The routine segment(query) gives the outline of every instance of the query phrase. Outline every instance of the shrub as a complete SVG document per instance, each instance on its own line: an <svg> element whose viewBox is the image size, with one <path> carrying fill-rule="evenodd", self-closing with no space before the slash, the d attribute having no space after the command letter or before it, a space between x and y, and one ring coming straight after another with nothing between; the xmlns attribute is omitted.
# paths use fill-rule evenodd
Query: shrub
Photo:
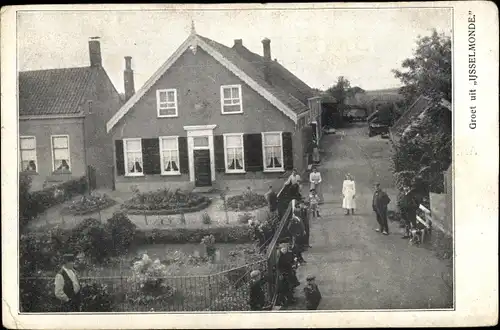
<svg viewBox="0 0 500 330"><path fill-rule="evenodd" d="M54 281L50 278L32 278L28 279L21 279L19 287L20 299L20 312L55 312L60 311L61 303L55 296L54 291Z"/></svg>
<svg viewBox="0 0 500 330"><path fill-rule="evenodd" d="M111 295L109 294L107 285L96 282L92 282L90 283L85 283L81 288L80 295L81 293L81 312L112 312L113 301Z"/></svg>
<svg viewBox="0 0 500 330"><path fill-rule="evenodd" d="M232 196L227 199L227 207L229 210L240 211L248 211L257 209L263 207L267 205L267 201L264 195L259 194L249 191L247 191L241 195Z"/></svg>
<svg viewBox="0 0 500 330"><path fill-rule="evenodd" d="M209 258L213 261L215 260L215 256L216 250L215 243L216 241L214 235L210 234L202 238L201 243L201 244L205 245L206 253Z"/></svg>
<svg viewBox="0 0 500 330"><path fill-rule="evenodd" d="M248 224L249 220L255 219L254 218L254 217L251 213L247 212L243 213L238 215L238 222L241 224Z"/></svg>
<svg viewBox="0 0 500 330"><path fill-rule="evenodd" d="M127 216L125 213L119 211L115 212L111 218L107 220L106 229L110 235L112 248L115 253L123 252L127 251L130 246L133 242L135 238L137 227Z"/></svg>
<svg viewBox="0 0 500 330"><path fill-rule="evenodd" d="M83 196L78 200L74 201L69 205L63 208L63 212L67 214L79 215L83 215L96 212L96 211L105 209L117 203L106 194L101 195L95 193L90 196Z"/></svg>
<svg viewBox="0 0 500 330"><path fill-rule="evenodd" d="M139 302L143 299L147 300L147 297L154 298L162 297L163 298L172 296L175 289L165 283L165 279L168 275L167 266L163 265L157 258L155 261L151 260L147 254L144 254L141 260L136 261L132 267L132 275L130 280L143 295L139 295L139 297L135 298L136 302Z"/></svg>
<svg viewBox="0 0 500 330"><path fill-rule="evenodd" d="M105 226L98 220L91 218L86 219L73 229L70 240L70 246L74 252L78 251L84 253L85 257L91 260L99 263L104 261L108 256L110 252L111 242L111 238Z"/></svg>
<svg viewBox="0 0 500 330"><path fill-rule="evenodd" d="M87 179L85 176L78 179L66 181L58 185L43 189L42 191L29 192L29 190L31 179L25 175L20 175L20 198L22 193L22 200L20 199L20 216L23 220L22 223L25 224L29 221L45 211L49 208L65 201L77 195L85 193L87 190Z"/></svg>
<svg viewBox="0 0 500 330"><path fill-rule="evenodd" d="M210 225L212 222L212 220L210 216L207 212L204 212L201 217L202 223L208 225Z"/></svg>
<svg viewBox="0 0 500 330"><path fill-rule="evenodd" d="M161 189L154 192L146 192L142 193L137 190L133 190L135 195L124 203L124 207L130 210L168 210L175 211L171 214L180 213L179 210L184 209L188 210L197 207L208 207L210 200L205 196L188 191L183 191L179 189L173 191L169 189Z"/></svg>

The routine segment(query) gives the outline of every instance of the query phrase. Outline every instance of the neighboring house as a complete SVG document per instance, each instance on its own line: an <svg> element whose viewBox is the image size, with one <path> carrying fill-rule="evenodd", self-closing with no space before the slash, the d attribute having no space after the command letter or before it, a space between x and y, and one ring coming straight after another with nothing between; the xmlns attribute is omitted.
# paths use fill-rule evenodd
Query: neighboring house
<svg viewBox="0 0 500 330"><path fill-rule="evenodd" d="M113 187L113 154L112 141L105 128L106 123L122 104L119 95L102 66L100 43L95 37L89 40L90 66L82 67L28 71L19 72L19 130L20 142L19 147L20 171L32 177L32 190L39 190L46 186L89 174L91 184L96 187Z"/></svg>
<svg viewBox="0 0 500 330"><path fill-rule="evenodd" d="M146 190L152 190L163 187L175 188L210 187L217 188L244 189L248 186L261 189L272 183L279 189L286 171L296 168L301 172L307 168L308 151L312 138L321 138L321 100L310 87L271 58L270 40L263 39L263 57L247 50L239 38L231 48L196 34L193 27L191 34L173 54L153 75L137 93L131 97L107 123L107 129L114 141L115 180L117 190L128 190L133 186Z"/></svg>
<svg viewBox="0 0 500 330"><path fill-rule="evenodd" d="M430 108L432 104L431 99L425 96L420 96L401 116L393 125L390 129L390 137L393 143L397 145L402 136L408 131L409 131L413 124L417 123L419 119L422 119L426 111ZM446 109L451 112L452 110L450 102L443 99L441 102L443 109Z"/></svg>

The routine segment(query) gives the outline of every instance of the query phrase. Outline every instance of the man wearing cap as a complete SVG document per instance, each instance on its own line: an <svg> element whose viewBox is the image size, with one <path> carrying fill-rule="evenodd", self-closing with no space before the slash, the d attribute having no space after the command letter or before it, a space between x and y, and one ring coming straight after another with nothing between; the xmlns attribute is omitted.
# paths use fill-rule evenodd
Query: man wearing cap
<svg viewBox="0 0 500 330"><path fill-rule="evenodd" d="M263 282L261 278L261 274L259 270L255 270L250 273L251 282L250 280L250 294L249 301L250 309L254 311L258 311L263 309L266 303L265 300L265 295L263 287Z"/></svg>
<svg viewBox="0 0 500 330"><path fill-rule="evenodd" d="M80 312L80 284L74 268L74 264L75 258L73 254L66 254L62 257L64 263L60 270L55 277L55 296L62 301L62 308L64 312Z"/></svg>
<svg viewBox="0 0 500 330"><path fill-rule="evenodd" d="M315 282L315 276L311 275L310 275L306 277L307 283L307 284L304 288L305 297L306 299L306 308L309 310L316 310L322 298L321 294L317 285Z"/></svg>
<svg viewBox="0 0 500 330"><path fill-rule="evenodd" d="M389 233L387 218L387 207L391 200L388 196L380 187L380 183L375 183L375 191L373 196L372 207L376 214L377 220L379 224L379 228L375 229L377 232L381 232L385 235L388 235Z"/></svg>

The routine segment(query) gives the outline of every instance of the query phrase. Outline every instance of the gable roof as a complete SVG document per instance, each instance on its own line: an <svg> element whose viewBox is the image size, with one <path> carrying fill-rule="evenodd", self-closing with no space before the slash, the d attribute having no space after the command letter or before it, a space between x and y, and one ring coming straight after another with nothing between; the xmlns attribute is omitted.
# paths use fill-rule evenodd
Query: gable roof
<svg viewBox="0 0 500 330"><path fill-rule="evenodd" d="M271 85L265 80L264 75L259 66L251 63L235 50L205 37L192 33L161 67L156 71L138 92L133 95L107 123L106 127L108 132L110 131L156 82L175 62L187 49L199 47L206 52L267 100L297 124L299 116L309 110L307 100L303 102L305 96L299 96L302 100L298 98L282 88L284 84L276 85ZM311 89L311 97L314 96Z"/></svg>
<svg viewBox="0 0 500 330"><path fill-rule="evenodd" d="M94 71L91 67L79 67L75 68L53 69L44 70L28 71L19 72L19 116L72 115L81 113L81 105L85 95L94 81L95 76Z"/></svg>

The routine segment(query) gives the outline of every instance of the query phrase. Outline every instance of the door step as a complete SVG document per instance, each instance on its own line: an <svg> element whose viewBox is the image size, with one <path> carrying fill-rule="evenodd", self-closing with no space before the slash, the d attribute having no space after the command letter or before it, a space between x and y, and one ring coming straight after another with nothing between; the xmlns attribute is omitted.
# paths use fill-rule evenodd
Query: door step
<svg viewBox="0 0 500 330"><path fill-rule="evenodd" d="M216 189L215 188L210 186L211 187L195 187L192 191L192 192L197 193L212 193L216 191Z"/></svg>

